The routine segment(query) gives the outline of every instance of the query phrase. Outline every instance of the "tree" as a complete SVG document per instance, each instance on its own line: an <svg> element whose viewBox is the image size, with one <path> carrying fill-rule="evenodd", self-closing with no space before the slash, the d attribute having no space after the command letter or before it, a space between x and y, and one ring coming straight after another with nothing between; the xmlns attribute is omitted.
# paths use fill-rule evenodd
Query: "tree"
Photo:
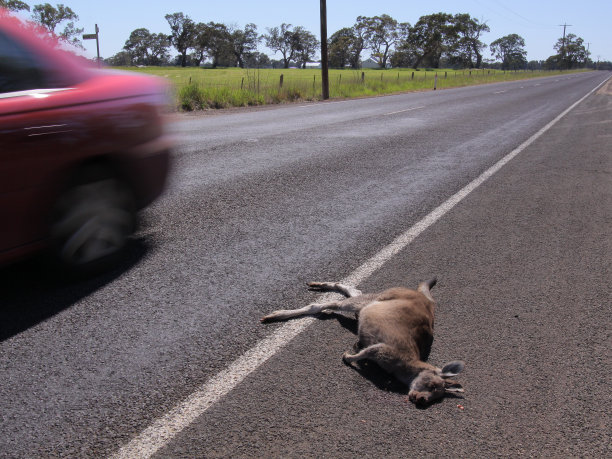
<svg viewBox="0 0 612 459"><path fill-rule="evenodd" d="M398 38L398 22L388 15L384 14L380 16L370 17L359 16L357 19L357 27L363 31L366 45L372 52L371 57L378 63L381 68L385 68L389 59L391 50Z"/></svg>
<svg viewBox="0 0 612 459"><path fill-rule="evenodd" d="M74 21L78 20L78 15L70 8L60 4L55 7L48 3L40 4L34 6L32 12L32 17L34 21L46 28L50 33L55 34L61 39L76 46L82 47L80 36L84 29L75 27ZM56 27L66 21L70 21L64 26L64 30L56 34Z"/></svg>
<svg viewBox="0 0 612 459"><path fill-rule="evenodd" d="M29 5L22 1L18 0L0 0L0 8L4 8L8 10L9 11L13 11L15 12L23 10L31 11Z"/></svg>
<svg viewBox="0 0 612 459"><path fill-rule="evenodd" d="M350 63L351 53L351 46L355 39L355 32L353 28L342 28L334 33L328 40L328 58L329 66L333 68L343 68Z"/></svg>
<svg viewBox="0 0 612 459"><path fill-rule="evenodd" d="M280 52L283 57L283 67L288 69L290 61L292 61L296 52L296 43L291 24L282 23L280 27L267 28L268 34L263 36L267 47L276 52Z"/></svg>
<svg viewBox="0 0 612 459"><path fill-rule="evenodd" d="M171 34L169 37L170 42L179 53L181 67L185 67L187 64L187 51L193 47L196 34L195 22L181 12L164 15L170 26Z"/></svg>
<svg viewBox="0 0 612 459"><path fill-rule="evenodd" d="M581 63L585 63L587 58L587 51L584 45L584 40L580 37L578 37L574 34L570 33L564 38L559 38L557 42L554 46L554 48L558 53L557 57L559 68L569 69L579 67Z"/></svg>
<svg viewBox="0 0 612 459"><path fill-rule="evenodd" d="M192 57L196 65L199 66L205 55L212 59L212 67L215 68L221 65L231 66L234 62L230 32L225 24L210 22L207 24L199 23L196 27L196 34L193 46L196 52Z"/></svg>
<svg viewBox="0 0 612 459"><path fill-rule="evenodd" d="M111 57L103 60L108 66L129 66L133 65L133 55L129 52L124 50L119 52Z"/></svg>
<svg viewBox="0 0 612 459"><path fill-rule="evenodd" d="M483 60L482 52L486 46L480 39L480 35L484 32L488 32L491 30L486 23L482 23L476 19L471 18L469 14L458 14L454 16L453 21L459 38L449 51L451 61L456 61L464 67L473 68L480 68Z"/></svg>
<svg viewBox="0 0 612 459"><path fill-rule="evenodd" d="M295 56L296 61L302 68L306 68L306 63L314 60L320 43L314 35L299 25L293 30L296 51Z"/></svg>
<svg viewBox="0 0 612 459"><path fill-rule="evenodd" d="M524 68L527 62L526 57L527 53L524 48L525 46L525 42L523 38L516 34L511 34L500 38L491 43L490 46L491 54L502 61L502 69L506 70L513 69Z"/></svg>
<svg viewBox="0 0 612 459"><path fill-rule="evenodd" d="M268 68L272 67L272 62L269 57L265 54L260 52L254 52L246 55L244 63L246 68Z"/></svg>
<svg viewBox="0 0 612 459"><path fill-rule="evenodd" d="M395 51L391 57L390 62L393 67L410 67L417 58L412 47L409 43L410 32L412 28L409 23L401 23L398 28L398 40L396 46Z"/></svg>
<svg viewBox="0 0 612 459"><path fill-rule="evenodd" d="M416 68L424 64L429 67L437 68L444 53L446 53L454 46L458 39L458 29L455 24L454 17L446 13L437 13L420 17L416 24L408 30L408 35L399 46L400 51L413 58L412 66Z"/></svg>
<svg viewBox="0 0 612 459"><path fill-rule="evenodd" d="M261 39L257 32L257 25L250 23L245 26L244 30L237 29L233 30L230 30L230 37L231 49L239 67L244 68L245 66L245 60L252 54L256 52L258 43Z"/></svg>
<svg viewBox="0 0 612 459"><path fill-rule="evenodd" d="M124 50L128 52L132 59L132 65L160 65L166 62L169 57L168 49L170 45L168 37L162 33L154 34L150 33L148 29L144 28L140 28L133 31L130 35L124 46Z"/></svg>
<svg viewBox="0 0 612 459"><path fill-rule="evenodd" d="M364 25L357 24L351 28L343 28L332 34L328 41L328 50L329 66L336 68L343 68L348 65L355 69L360 68L361 54L365 46Z"/></svg>

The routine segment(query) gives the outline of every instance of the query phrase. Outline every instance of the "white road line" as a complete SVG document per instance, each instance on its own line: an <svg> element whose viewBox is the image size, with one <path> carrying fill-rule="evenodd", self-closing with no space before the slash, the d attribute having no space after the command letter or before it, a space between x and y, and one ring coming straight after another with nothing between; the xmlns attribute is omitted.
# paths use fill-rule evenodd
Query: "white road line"
<svg viewBox="0 0 612 459"><path fill-rule="evenodd" d="M505 90L501 91L494 92L494 94L500 94L508 92Z"/></svg>
<svg viewBox="0 0 612 459"><path fill-rule="evenodd" d="M257 369L316 320L312 318L305 318L284 323L270 335L262 340L232 363L228 367L206 382L196 391L135 437L111 457L115 459L149 458L168 443L213 405L232 390L249 375ZM365 280L407 246L424 231L435 223L477 188L552 127L569 112L606 82L608 78L564 111L527 140L439 206L359 267L339 282L357 286Z"/></svg>
<svg viewBox="0 0 612 459"><path fill-rule="evenodd" d="M426 107L424 106L418 106L420 107L415 107L407 109L391 112L383 114L382 116L386 116L395 114L402 113L419 109L422 109Z"/></svg>

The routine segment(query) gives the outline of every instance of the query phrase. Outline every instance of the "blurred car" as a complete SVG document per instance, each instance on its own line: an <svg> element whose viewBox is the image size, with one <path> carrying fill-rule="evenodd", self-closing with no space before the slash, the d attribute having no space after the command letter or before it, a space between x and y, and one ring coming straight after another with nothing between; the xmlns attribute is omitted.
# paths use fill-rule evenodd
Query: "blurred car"
<svg viewBox="0 0 612 459"><path fill-rule="evenodd" d="M43 249L49 249L56 259L69 268L86 270L103 265L122 251L135 228L137 211L150 203L162 192L169 168L170 142L164 131L163 114L168 106L168 88L163 80L138 74L95 68L42 34L30 24L21 21L0 10L0 265L4 265Z"/></svg>

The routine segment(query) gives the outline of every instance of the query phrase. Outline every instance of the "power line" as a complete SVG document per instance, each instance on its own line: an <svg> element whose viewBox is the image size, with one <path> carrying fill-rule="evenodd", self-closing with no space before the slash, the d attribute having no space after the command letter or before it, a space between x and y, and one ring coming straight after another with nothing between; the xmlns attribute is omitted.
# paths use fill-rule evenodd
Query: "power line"
<svg viewBox="0 0 612 459"><path fill-rule="evenodd" d="M494 0L493 4L496 4L497 9L491 8L491 2L482 2L478 0L472 0L478 4L482 7L487 9L504 18L509 21L516 22L517 18L527 26L530 27L535 27L542 28L540 27L551 28L555 26L550 23L546 24L539 22L534 21L520 14L508 7L498 0ZM515 17L511 17L507 14L498 9L501 8L512 14Z"/></svg>

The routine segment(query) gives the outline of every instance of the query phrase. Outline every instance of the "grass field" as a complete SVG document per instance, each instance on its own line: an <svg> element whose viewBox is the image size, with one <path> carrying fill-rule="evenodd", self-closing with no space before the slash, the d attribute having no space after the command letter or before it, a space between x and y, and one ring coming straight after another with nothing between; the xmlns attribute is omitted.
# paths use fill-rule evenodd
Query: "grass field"
<svg viewBox="0 0 612 459"><path fill-rule="evenodd" d="M231 68L215 69L168 67L128 67L129 70L160 76L169 80L176 89L176 108L185 111L282 103L302 100L308 101L321 99L321 69L249 69ZM378 70L374 69L354 70L329 70L330 98L351 98L423 90L433 90L435 83L438 89L556 75L571 72L553 71L520 71L429 69L400 69Z"/></svg>

